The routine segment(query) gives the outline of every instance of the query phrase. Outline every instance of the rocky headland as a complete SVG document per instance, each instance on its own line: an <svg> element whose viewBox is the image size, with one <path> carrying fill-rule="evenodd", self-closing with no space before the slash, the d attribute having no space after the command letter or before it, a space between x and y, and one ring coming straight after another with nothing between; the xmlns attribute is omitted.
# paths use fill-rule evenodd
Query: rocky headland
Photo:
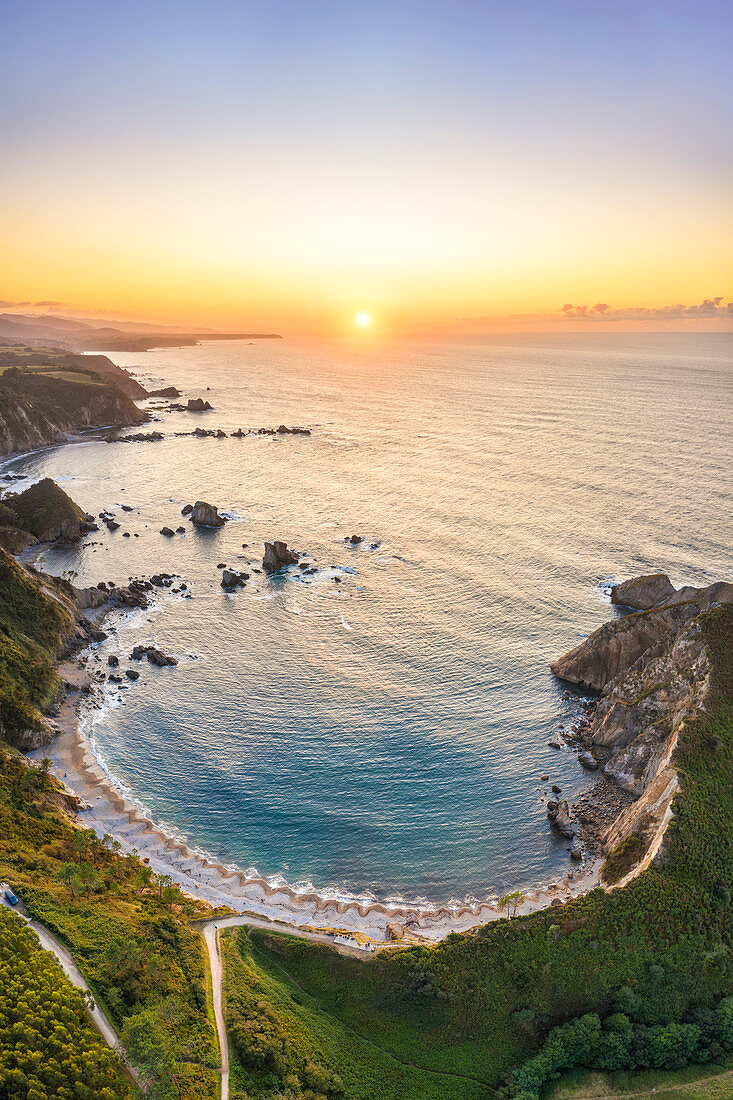
<svg viewBox="0 0 733 1100"><path fill-rule="evenodd" d="M680 782L674 765L674 753L681 725L703 707L709 687L710 662L701 628L701 616L720 605L733 602L733 585L723 582L700 588L686 587L676 590L664 574L630 579L612 589L612 603L630 609L631 613L603 625L577 647L550 666L558 678L598 694L597 702L576 734L586 757L599 766L605 778L626 795L628 802L610 821L596 810L610 799L589 799L585 807L575 804L574 813L587 816L592 847L606 855L605 881L615 882L648 857L663 858L663 838ZM568 827L569 812L561 821Z"/></svg>
<svg viewBox="0 0 733 1100"><path fill-rule="evenodd" d="M17 353L0 353L0 456L21 453L64 442L74 435L94 428L139 425L149 420L149 415L135 406L135 399L146 396L146 391L129 375L103 356L71 356L50 352L42 356L43 364L34 363L36 356L28 356L22 367L8 361L8 354L15 358Z"/></svg>

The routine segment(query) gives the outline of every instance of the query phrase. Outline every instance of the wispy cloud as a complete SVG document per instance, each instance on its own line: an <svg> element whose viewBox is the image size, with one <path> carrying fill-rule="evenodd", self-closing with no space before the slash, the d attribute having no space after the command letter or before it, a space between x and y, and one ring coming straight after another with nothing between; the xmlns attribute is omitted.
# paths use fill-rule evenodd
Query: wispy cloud
<svg viewBox="0 0 733 1100"><path fill-rule="evenodd" d="M14 309L29 308L56 308L61 307L65 304L60 301L47 300L33 301L20 301L0 300L0 308Z"/></svg>
<svg viewBox="0 0 733 1100"><path fill-rule="evenodd" d="M662 307L637 307L615 308L606 303L597 303L591 306L583 305L564 304L558 312L566 318L583 319L591 321L601 319L605 321L624 320L671 320L691 318L709 318L733 316L733 302L726 303L722 297L714 297L693 305L676 304Z"/></svg>

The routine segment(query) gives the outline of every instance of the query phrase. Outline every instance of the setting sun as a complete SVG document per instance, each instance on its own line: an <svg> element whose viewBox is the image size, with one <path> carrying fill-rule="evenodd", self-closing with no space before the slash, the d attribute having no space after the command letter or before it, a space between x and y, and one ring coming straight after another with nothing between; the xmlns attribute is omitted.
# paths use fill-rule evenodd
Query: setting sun
<svg viewBox="0 0 733 1100"><path fill-rule="evenodd" d="M359 311L355 317L355 322L358 327L363 328L370 327L372 320L371 314L366 311Z"/></svg>

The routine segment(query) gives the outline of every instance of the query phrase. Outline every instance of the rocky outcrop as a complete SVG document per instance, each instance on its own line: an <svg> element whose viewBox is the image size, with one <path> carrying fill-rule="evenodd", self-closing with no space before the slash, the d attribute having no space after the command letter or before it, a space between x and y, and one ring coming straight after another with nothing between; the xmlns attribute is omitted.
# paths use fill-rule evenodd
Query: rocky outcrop
<svg viewBox="0 0 733 1100"><path fill-rule="evenodd" d="M547 804L547 815L551 822L558 830L563 835L568 838L573 838L578 830L578 824L571 816L567 800L549 800Z"/></svg>
<svg viewBox="0 0 733 1100"><path fill-rule="evenodd" d="M595 755L603 759L603 771L625 789L638 796L644 792L669 754L671 740L684 717L697 709L707 689L709 665L698 622L694 619L674 639L669 647L643 654L626 674L610 685L600 699L592 721L583 734L583 740Z"/></svg>
<svg viewBox="0 0 733 1100"><path fill-rule="evenodd" d="M103 379L91 372L76 372L77 381L47 373L34 373L11 368L0 376L0 455L24 452L66 441L71 435L91 428L140 424L148 420L148 415L137 408L132 399L112 382Z"/></svg>
<svg viewBox="0 0 733 1100"><path fill-rule="evenodd" d="M733 585L722 581L704 588L687 587L676 591L663 603L651 609L614 620L600 627L576 648L551 665L552 671L561 679L592 691L602 692L610 682L624 675L642 655L659 647L668 648L682 629L702 611L707 611L722 603L733 601Z"/></svg>
<svg viewBox="0 0 733 1100"><path fill-rule="evenodd" d="M52 479L44 478L19 494L8 494L3 499L3 505L17 517L17 526L42 542L52 542L57 540L72 541L78 540L82 535L98 528L91 517L86 514Z"/></svg>
<svg viewBox="0 0 733 1100"><path fill-rule="evenodd" d="M177 398L181 396L180 391L174 386L170 386L165 388L149 391L148 390L147 397L164 398Z"/></svg>
<svg viewBox="0 0 733 1100"><path fill-rule="evenodd" d="M250 578L250 574L245 572L240 572L224 568L221 580L221 587L228 591L232 591L238 587L243 587L248 579Z"/></svg>
<svg viewBox="0 0 733 1100"><path fill-rule="evenodd" d="M287 544L281 541L265 542L265 550L262 562L263 569L269 573L278 571L290 565L299 563L299 555L287 548Z"/></svg>
<svg viewBox="0 0 733 1100"><path fill-rule="evenodd" d="M647 610L663 602L676 593L667 575L659 573L633 578L612 587L611 594L611 602L615 605L619 605L638 610Z"/></svg>
<svg viewBox="0 0 733 1100"><path fill-rule="evenodd" d="M179 661L175 658L165 654L159 649L152 645L145 646L141 645L136 645L130 653L130 659L139 661L146 657L148 661L158 667L176 666Z"/></svg>
<svg viewBox="0 0 733 1100"><path fill-rule="evenodd" d="M198 412L213 411L213 408L210 403L202 398L189 398L187 404L186 409L190 412Z"/></svg>
<svg viewBox="0 0 733 1100"><path fill-rule="evenodd" d="M584 750L578 759L587 766L590 759L633 801L604 829L601 847L609 854L633 845L639 867L655 855L672 812L672 803L678 784L673 758L681 726L702 708L710 684L710 663L700 623L701 613L733 600L733 585L721 582L702 588L688 587L669 593L665 575L639 578L622 592L621 600L648 601L663 593L660 604L604 625L577 648L551 666L559 677L601 692L590 721L579 731ZM556 822L549 810L563 804L548 803L548 815Z"/></svg>
<svg viewBox="0 0 733 1100"><path fill-rule="evenodd" d="M206 502L198 500L194 504L189 513L184 510L182 514L189 514L191 520L195 526L210 528L218 528L224 525L226 521L225 517L219 515L218 508Z"/></svg>
<svg viewBox="0 0 733 1100"><path fill-rule="evenodd" d="M639 657L653 647L671 642L683 625L697 615L698 611L693 603L674 608L642 612L609 622L600 627L576 648L551 665L552 672L561 679L588 690L600 692L611 682L629 670Z"/></svg>

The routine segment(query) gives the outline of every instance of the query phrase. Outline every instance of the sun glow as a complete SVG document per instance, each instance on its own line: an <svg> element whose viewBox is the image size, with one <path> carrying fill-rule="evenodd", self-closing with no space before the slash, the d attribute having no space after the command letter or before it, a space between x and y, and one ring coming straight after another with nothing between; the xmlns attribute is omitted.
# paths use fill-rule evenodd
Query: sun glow
<svg viewBox="0 0 733 1100"><path fill-rule="evenodd" d="M372 317L369 312L362 310L357 313L354 320L356 325L360 328L366 328L370 326L372 322Z"/></svg>

